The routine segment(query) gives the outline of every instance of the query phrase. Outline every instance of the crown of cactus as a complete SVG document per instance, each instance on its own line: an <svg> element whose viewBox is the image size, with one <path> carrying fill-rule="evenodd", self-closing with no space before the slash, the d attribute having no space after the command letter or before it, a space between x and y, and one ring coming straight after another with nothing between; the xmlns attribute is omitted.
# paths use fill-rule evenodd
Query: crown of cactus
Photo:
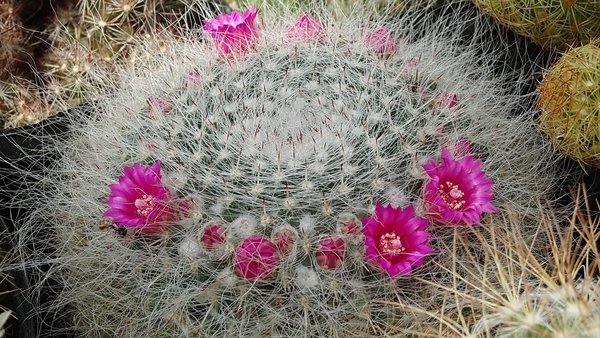
<svg viewBox="0 0 600 338"><path fill-rule="evenodd" d="M62 312L82 336L290 336L329 337L379 335L385 331L400 333L414 320L389 303L401 295L426 308L432 296L421 293L413 276L437 276L426 266L432 252L442 248L427 227L430 217L443 224L463 225L482 222L481 213L514 207L523 215L531 215L536 196L543 195L561 179L554 171L551 146L535 133L531 109L516 118L512 111L522 108L512 86L503 78L492 78L492 70L474 44L458 47L456 33L465 25L459 12L432 26L423 38L409 42L412 24L423 16L406 16L395 22L370 22L357 17L343 19L313 8L313 17L260 13L252 8L244 13L234 13L205 21L205 41L168 39L161 51L142 44L136 54L145 56L119 70L118 82L108 81L97 103L101 114L83 122L75 119L72 139L55 143L62 161L45 175L33 219L18 229L25 243L39 220L51 225L56 237L36 238L36 243L51 245L60 259L45 276L59 275L64 287L47 312L68 303L68 311ZM29 259L44 263L46 251L37 249ZM448 187L426 187L428 181L436 179ZM106 230L112 222L116 232Z"/></svg>
<svg viewBox="0 0 600 338"><path fill-rule="evenodd" d="M350 14L359 9L362 11L369 12L374 17L380 17L418 10L423 8L440 7L446 4L462 2L467 0L372 0L367 2L359 0L322 0L321 3L326 4L329 10L338 13ZM246 8L252 6L259 8L265 8L281 10L288 10L297 11L303 7L303 0L225 0L224 2L234 9Z"/></svg>
<svg viewBox="0 0 600 338"><path fill-rule="evenodd" d="M538 101L540 111L540 129L549 136L556 149L579 162L600 167L600 93L598 89L600 85L600 48L594 44L588 44L581 47L575 48L565 53L550 69L544 77L540 85L540 95Z"/></svg>
<svg viewBox="0 0 600 338"><path fill-rule="evenodd" d="M588 43L595 37L600 36L600 0L574 0L570 1L548 0L472 0L480 9L491 16L501 24L508 27L518 34L529 38L536 43L547 48L555 48L562 50Z"/></svg>

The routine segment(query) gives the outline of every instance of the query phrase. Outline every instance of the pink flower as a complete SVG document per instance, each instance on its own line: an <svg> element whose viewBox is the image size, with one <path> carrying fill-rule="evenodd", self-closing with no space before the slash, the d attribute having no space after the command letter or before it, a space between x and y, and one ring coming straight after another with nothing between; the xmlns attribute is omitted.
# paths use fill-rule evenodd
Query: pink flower
<svg viewBox="0 0 600 338"><path fill-rule="evenodd" d="M150 118L154 118L159 113L164 115L170 112L172 108L172 102L168 99L157 97L148 97L147 101L148 105L148 114Z"/></svg>
<svg viewBox="0 0 600 338"><path fill-rule="evenodd" d="M361 231L365 236L366 258L378 267L384 270L394 279L398 274L410 275L413 266L422 266L423 256L434 251L428 245L429 233L425 231L428 221L419 217L414 217L414 210L412 204L404 209L389 206L384 207L377 202L374 217L362 218L364 227Z"/></svg>
<svg viewBox="0 0 600 338"><path fill-rule="evenodd" d="M153 166L147 167L136 163L133 167L124 167L124 175L119 177L119 183L108 185L111 190L107 203L111 207L102 216L114 217L113 222L117 223L119 227L128 226L137 228L140 232L149 234L161 232L166 225L165 222L172 220L174 217L174 211L171 205L171 199L168 192L161 182L162 178L160 172L160 161L157 161Z"/></svg>
<svg viewBox="0 0 600 338"><path fill-rule="evenodd" d="M252 235L240 243L235 252L233 259L233 263L237 274L246 279L251 281L260 280L268 280L274 272L277 266L279 258L276 246L272 242L260 235Z"/></svg>
<svg viewBox="0 0 600 338"><path fill-rule="evenodd" d="M217 49L226 55L239 54L244 53L251 49L254 42L258 35L254 22L258 11L254 6L244 12L242 16L235 10L229 15L220 15L215 19L203 20L204 24L203 29L209 32Z"/></svg>
<svg viewBox="0 0 600 338"><path fill-rule="evenodd" d="M316 19L302 15L299 19L294 26L289 28L287 32L288 38L293 39L297 39L301 40L306 41L313 39L319 40L322 36L324 32L324 28L322 24Z"/></svg>
<svg viewBox="0 0 600 338"><path fill-rule="evenodd" d="M205 226L201 233L199 241L204 249L209 252L213 252L217 250L226 240L226 227L222 224L218 222L212 222Z"/></svg>
<svg viewBox="0 0 600 338"><path fill-rule="evenodd" d="M436 96L434 99L435 106L439 109L443 108L447 108L450 109L457 105L457 96L454 94L446 94L442 96Z"/></svg>
<svg viewBox="0 0 600 338"><path fill-rule="evenodd" d="M499 211L489 203L493 200L491 187L495 182L484 177L485 173L480 170L482 164L481 160L474 160L472 156L466 156L458 161L454 159L447 148L442 148L442 163L438 164L435 160L430 159L429 164L422 166L431 178L424 188L424 199L430 215L435 220L451 224L472 223L479 223L481 213L486 212L494 213Z"/></svg>
<svg viewBox="0 0 600 338"><path fill-rule="evenodd" d="M279 252L283 255L288 255L293 248L296 238L296 236L291 229L283 229L273 234L273 241L277 248Z"/></svg>
<svg viewBox="0 0 600 338"><path fill-rule="evenodd" d="M382 27L374 32L370 32L366 34L365 38L365 42L366 46L373 50L381 56L388 56L392 54L397 50L398 46L398 42L390 33L387 29Z"/></svg>
<svg viewBox="0 0 600 338"><path fill-rule="evenodd" d="M346 245L343 239L338 237L327 235L320 240L315 255L316 260L319 265L326 269L334 269L340 266L345 258Z"/></svg>

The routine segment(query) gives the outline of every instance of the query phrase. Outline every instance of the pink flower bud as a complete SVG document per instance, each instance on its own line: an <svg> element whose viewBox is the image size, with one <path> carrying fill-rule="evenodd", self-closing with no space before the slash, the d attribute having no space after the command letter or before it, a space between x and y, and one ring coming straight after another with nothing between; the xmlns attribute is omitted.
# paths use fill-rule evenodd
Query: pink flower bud
<svg viewBox="0 0 600 338"><path fill-rule="evenodd" d="M315 252L315 256L317 263L321 266L326 269L335 269L341 265L345 257L345 248L346 246L344 241L342 238L330 236L329 235L322 238L319 242L318 248Z"/></svg>
<svg viewBox="0 0 600 338"><path fill-rule="evenodd" d="M201 233L200 238L200 242L202 246L205 250L209 252L213 252L219 248L226 240L226 227L222 224L218 222L212 222L205 226Z"/></svg>
<svg viewBox="0 0 600 338"><path fill-rule="evenodd" d="M351 215L347 215L340 218L339 230L342 234L347 235L356 235L361 234L361 225L359 221L355 216Z"/></svg>
<svg viewBox="0 0 600 338"><path fill-rule="evenodd" d="M296 236L292 230L288 229L283 229L275 233L273 237L273 241L277 248L279 252L283 255L288 255L293 248L294 244L296 240Z"/></svg>
<svg viewBox="0 0 600 338"><path fill-rule="evenodd" d="M366 34L365 39L365 43L367 47L373 50L378 54L385 57L389 56L397 50L398 46L398 42L390 33L387 29L382 27L374 32L370 32Z"/></svg>
<svg viewBox="0 0 600 338"><path fill-rule="evenodd" d="M185 87L188 88L197 87L201 82L201 76L198 72L194 71L189 71L186 77L185 83Z"/></svg>
<svg viewBox="0 0 600 338"><path fill-rule="evenodd" d="M180 201L178 206L179 208L179 212L182 218L188 218L192 217L193 213L192 211L196 206L194 200L190 199L186 199L181 201Z"/></svg>
<svg viewBox="0 0 600 338"><path fill-rule="evenodd" d="M435 106L440 109L443 108L448 108L448 109L452 108L457 105L457 96L454 94L446 94L442 96L436 96L434 99Z"/></svg>
<svg viewBox="0 0 600 338"><path fill-rule="evenodd" d="M252 235L240 243L235 252L233 259L235 270L238 275L250 281L262 280L266 280L270 278L274 272L277 266L279 258L276 245L263 236L257 235Z"/></svg>
<svg viewBox="0 0 600 338"><path fill-rule="evenodd" d="M159 113L164 115L170 112L172 108L172 102L168 99L156 97L150 97L147 99L148 107L148 114L150 118L153 118L159 114Z"/></svg>
<svg viewBox="0 0 600 338"><path fill-rule="evenodd" d="M302 15L299 19L294 26L289 28L287 32L288 38L293 39L297 39L305 41L312 39L319 40L322 36L324 32L324 28L322 24L317 20L313 18Z"/></svg>
<svg viewBox="0 0 600 338"><path fill-rule="evenodd" d="M467 139L461 139L459 140L451 140L445 143L442 147L448 149L453 158L460 159L464 157L472 154L471 142Z"/></svg>

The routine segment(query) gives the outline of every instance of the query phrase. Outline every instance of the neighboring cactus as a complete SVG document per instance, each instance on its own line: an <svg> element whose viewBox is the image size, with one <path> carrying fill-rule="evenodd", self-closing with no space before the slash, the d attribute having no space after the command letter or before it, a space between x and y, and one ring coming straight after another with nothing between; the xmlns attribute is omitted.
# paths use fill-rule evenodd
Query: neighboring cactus
<svg viewBox="0 0 600 338"><path fill-rule="evenodd" d="M41 96L37 86L27 82L22 83L10 81L0 82L0 112L2 112L2 128L13 128L33 124L50 115L46 102Z"/></svg>
<svg viewBox="0 0 600 338"><path fill-rule="evenodd" d="M555 148L564 154L582 163L600 167L600 47L594 44L589 44L568 51L553 65L544 77L540 85L540 96L538 102L540 113L540 129L548 135Z"/></svg>
<svg viewBox="0 0 600 338"><path fill-rule="evenodd" d="M18 14L18 8L13 5L12 0L0 0L0 81L6 80L10 78L12 65L24 50L23 45L25 41L25 36L22 30L22 26Z"/></svg>
<svg viewBox="0 0 600 338"><path fill-rule="evenodd" d="M553 0L472 0L480 9L491 16L501 24L508 27L518 34L529 38L536 43L547 48L555 48L562 50L588 43L594 38L600 36L600 0L573 0L569 1Z"/></svg>
<svg viewBox="0 0 600 338"><path fill-rule="evenodd" d="M253 11L206 23L208 41L167 39L160 50L142 44L134 54L142 57L118 70L117 82L107 78L97 104L101 113L88 120L73 119L72 138L48 143L46 150L59 152L61 160L42 177L36 199L15 201L34 205L31 219L17 227L27 265L54 263L42 278L55 278L64 284L53 304L38 307L72 323L69 328L87 337L182 337L187 336L242 337L357 337L407 334L416 317L397 311L393 304L399 297L430 311L440 292L424 293L420 278L448 282L448 276L430 263L432 249L441 266L453 257L442 245L445 229L426 231L427 204L421 202L428 176L423 164L429 163L430 177L465 175L458 184L483 183L483 188L440 190L444 200L470 194L467 204L476 210L477 217L452 217L452 221L478 222L484 210L515 208L523 218L522 231L528 232L527 217L536 218L535 197L549 193L563 178L558 173L550 145L535 132L532 107L522 107L516 86L506 80L519 74L494 77L488 58L502 56L503 47L480 56L479 42L457 46L466 12L450 13L412 42L414 24L426 14L402 17L390 24L328 15L323 9L312 8L313 18L322 24L311 36L294 34L312 21L297 16L263 13L255 24ZM439 159L448 143L452 156L465 158L459 162L444 154L445 170L434 170L432 158ZM26 244L55 249L26 252ZM42 225L57 236L39 235ZM376 225L385 223L385 233Z"/></svg>
<svg viewBox="0 0 600 338"><path fill-rule="evenodd" d="M447 296L437 309L427 314L436 319L427 325L417 324L414 331L432 334L444 331L443 337L565 337L594 338L600 336L600 285L598 278L600 263L597 246L600 226L597 216L585 211L578 210L566 221L549 212L543 212L538 224L538 235L545 248L545 255L535 254L537 244L523 237L522 225L513 212L504 214L504 221L496 220L484 227L472 228L463 233L456 231L454 243L448 244L448 251L454 254L454 263L445 268L455 277L446 286L429 282L431 289L443 289ZM412 305L400 300L397 306L404 311L420 311ZM483 244L475 250L474 242Z"/></svg>
<svg viewBox="0 0 600 338"><path fill-rule="evenodd" d="M186 24L185 19L186 10L189 10L190 1L178 0L128 1L110 0L80 0L76 4L67 3L64 8L59 8L55 17L47 32L50 45L46 54L42 60L43 67L42 72L47 83L48 99L59 112L95 98L92 88L96 85L89 72L93 68L103 69L104 77L113 76L115 64L125 61L129 55L133 42L141 40L145 36L157 36L155 31L158 27L181 26ZM98 71L93 71L98 77Z"/></svg>

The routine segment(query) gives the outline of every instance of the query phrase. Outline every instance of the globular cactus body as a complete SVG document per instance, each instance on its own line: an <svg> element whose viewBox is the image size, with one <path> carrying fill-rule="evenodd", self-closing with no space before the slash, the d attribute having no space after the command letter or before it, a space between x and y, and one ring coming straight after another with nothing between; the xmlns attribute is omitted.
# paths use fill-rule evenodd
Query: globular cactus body
<svg viewBox="0 0 600 338"><path fill-rule="evenodd" d="M540 109L540 129L547 134L557 150L583 164L600 166L600 48L593 43L568 51L550 68L540 85L540 96L538 100L538 105Z"/></svg>
<svg viewBox="0 0 600 338"><path fill-rule="evenodd" d="M380 266L397 261L407 264L393 271L395 279L366 259L361 217L371 215L377 202L403 207L404 213L385 212L406 221L415 213L426 214L420 201L427 175L422 165L439 156L443 145L468 138L471 150L481 161L487 177L494 181L494 205L500 210L512 205L526 218L536 197L545 193L561 179L552 168L551 147L535 134L530 110L515 118L519 97L505 79L492 78L492 70L475 51L478 45L456 46L454 32L462 27L461 13L451 17L416 41L409 42L411 22L422 18L408 16L387 26L388 34L398 40L394 50L367 43L364 38L387 24L329 16L323 11L317 17L324 29L318 39L303 39L287 36L286 29L293 26L298 16L262 14L255 38L228 40L232 43L248 43L247 48L233 49L194 39L166 41L164 50L141 50L145 57L120 70L118 83L108 82L97 104L102 113L85 122L74 121L73 138L56 144L62 162L46 174L34 218L19 229L25 243L40 220L52 225L57 237L46 239L60 258L48 275L58 274L65 287L48 311L67 303L69 311L64 312L82 335L133 337L237 336L344 337L399 333L414 320L387 302L402 295L426 308L431 298L415 289L416 281L405 276L426 269L429 257L396 260L406 248L425 254L442 247L428 248L424 221L413 221L418 227L395 232L393 221L387 233L376 232L375 245L385 239L390 259L380 262ZM165 223L162 237L132 228L124 235L99 228L111 188L110 206L115 209L121 190L107 187L120 181L125 168L138 163L158 174L159 160L161 183L172 198L168 215L181 215ZM140 193L128 212L153 212L155 198ZM45 263L43 250L27 258Z"/></svg>
<svg viewBox="0 0 600 338"><path fill-rule="evenodd" d="M572 0L568 1L550 0L472 0L476 5L500 23L508 27L520 35L528 37L541 46L562 50L588 43L596 37L600 36L600 0Z"/></svg>

